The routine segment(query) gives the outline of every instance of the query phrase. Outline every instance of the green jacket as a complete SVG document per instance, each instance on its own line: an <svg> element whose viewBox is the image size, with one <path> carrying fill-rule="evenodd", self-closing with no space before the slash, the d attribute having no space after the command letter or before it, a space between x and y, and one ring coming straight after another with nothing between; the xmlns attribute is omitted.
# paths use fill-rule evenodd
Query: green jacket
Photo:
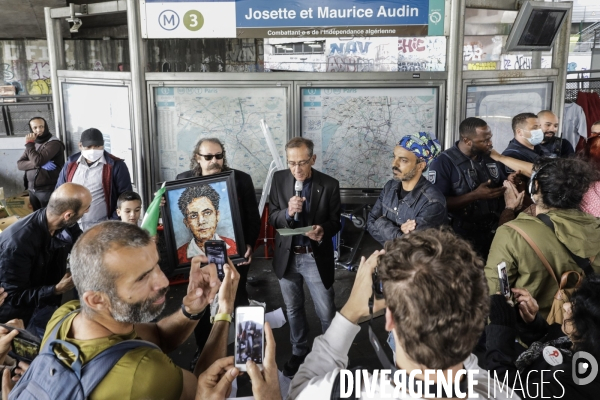
<svg viewBox="0 0 600 400"><path fill-rule="evenodd" d="M575 254L584 258L595 257L592 266L596 273L600 273L600 257L596 256L600 253L600 220L586 213L573 209L552 210L547 213L555 225L555 234L538 218L522 213L511 223L525 231L537 245L553 268L558 281L564 272L572 270L581 271L564 246L566 246ZM511 288L526 288L538 302L541 316L546 318L551 308L554 294L558 291L558 286L535 252L522 236L511 227L504 225L499 227L493 241L485 269L485 273L491 295L500 291L497 265L503 261L506 262L509 281ZM574 279L568 282L574 284Z"/></svg>

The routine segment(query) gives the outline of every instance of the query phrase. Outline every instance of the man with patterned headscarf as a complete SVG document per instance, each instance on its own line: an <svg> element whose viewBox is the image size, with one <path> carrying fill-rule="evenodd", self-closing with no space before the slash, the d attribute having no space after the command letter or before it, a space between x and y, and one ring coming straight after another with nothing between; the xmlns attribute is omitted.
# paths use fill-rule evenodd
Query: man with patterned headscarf
<svg viewBox="0 0 600 400"><path fill-rule="evenodd" d="M387 182L382 191L368 218L367 228L372 237L382 244L389 240L395 239L416 229L425 229L440 226L447 223L446 201L444 195L429 182L423 175L433 160L441 151L441 147L438 141L425 132L404 136L394 148L394 158L392 163L393 179Z"/></svg>

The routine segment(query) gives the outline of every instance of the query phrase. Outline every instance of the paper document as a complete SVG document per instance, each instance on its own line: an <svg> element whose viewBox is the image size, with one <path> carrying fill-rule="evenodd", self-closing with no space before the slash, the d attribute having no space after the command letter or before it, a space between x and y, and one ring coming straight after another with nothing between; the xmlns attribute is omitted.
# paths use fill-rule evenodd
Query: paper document
<svg viewBox="0 0 600 400"><path fill-rule="evenodd" d="M276 310L269 312L265 314L265 319L267 323L268 321L272 329L274 329L282 327L286 322L286 320L281 307Z"/></svg>
<svg viewBox="0 0 600 400"><path fill-rule="evenodd" d="M310 227L305 227L293 229L288 229L284 228L280 229L277 229L277 232L282 236L291 236L296 235L303 234L312 230L312 226L308 226Z"/></svg>

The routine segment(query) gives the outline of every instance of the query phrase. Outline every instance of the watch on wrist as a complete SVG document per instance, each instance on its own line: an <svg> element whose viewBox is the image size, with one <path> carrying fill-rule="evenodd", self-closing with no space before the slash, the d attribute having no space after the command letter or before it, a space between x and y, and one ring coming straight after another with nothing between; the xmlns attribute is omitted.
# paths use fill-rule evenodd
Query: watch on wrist
<svg viewBox="0 0 600 400"><path fill-rule="evenodd" d="M191 314L186 311L185 306L182 302L181 308L183 315L189 319L192 320L196 321L201 319L204 314L205 310L203 310L200 312L196 314Z"/></svg>

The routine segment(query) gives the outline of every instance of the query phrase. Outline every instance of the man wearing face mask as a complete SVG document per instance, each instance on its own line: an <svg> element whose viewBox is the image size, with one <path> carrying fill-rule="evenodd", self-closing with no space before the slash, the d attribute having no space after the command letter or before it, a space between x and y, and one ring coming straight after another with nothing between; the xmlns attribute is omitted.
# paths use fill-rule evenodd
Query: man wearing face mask
<svg viewBox="0 0 600 400"><path fill-rule="evenodd" d="M43 335L46 324L54 311L60 303L61 295L74 287L71 278L70 273L66 272L67 257L82 231L76 222L89 210L92 199L89 191L83 186L71 183L67 183L54 191L47 207L36 211L13 224L0 234L0 284L8 295L0 310L0 322L16 318L23 319L29 331L39 337Z"/></svg>
<svg viewBox="0 0 600 400"><path fill-rule="evenodd" d="M382 244L416 230L438 227L447 223L446 201L444 195L427 180L422 174L440 153L441 145L426 132L421 132L417 134L407 135L402 138L394 149L394 158L392 163L393 179L387 182L368 217L367 228L372 237Z"/></svg>
<svg viewBox="0 0 600 400"><path fill-rule="evenodd" d="M541 144L544 139L544 133L542 129L537 115L532 113L521 113L512 118L512 128L514 135L514 139L512 139L507 147L502 154L516 159L528 162L533 163L544 154ZM507 166L503 167L508 175L514 171Z"/></svg>
<svg viewBox="0 0 600 400"><path fill-rule="evenodd" d="M573 147L569 141L558 137L556 135L558 131L559 121L558 117L550 110L544 110L537 113L541 128L544 134L544 138L540 146L546 157L556 158L557 157L567 157L575 153Z"/></svg>
<svg viewBox="0 0 600 400"><path fill-rule="evenodd" d="M470 117L461 122L459 127L460 139L453 147L443 152L431 164L428 175L430 182L445 195L452 226L455 232L470 242L481 257L486 259L499 220L499 216L504 208L503 196L504 192L503 181L507 178L503 171L502 164L496 162L489 156L493 146L491 129L484 120L474 117Z"/></svg>
<svg viewBox="0 0 600 400"><path fill-rule="evenodd" d="M50 133L47 123L43 117L35 117L30 120L28 124L30 132L25 138L25 151L21 157L17 162L17 168L22 171L25 171L24 180L25 186L30 195L30 201L34 211L47 206L50 197L56 185L60 171L65 163L64 150L64 145L58 138Z"/></svg>
<svg viewBox="0 0 600 400"><path fill-rule="evenodd" d="M61 172L56 186L57 188L66 182L77 183L86 187L92 195L92 203L89 212L79 221L80 227L84 231L99 223L108 219L119 219L116 211L118 198L123 192L132 191L132 186L129 172L125 162L104 150L104 139L102 133L97 128L90 128L82 132L79 147L81 151L70 156Z"/></svg>

